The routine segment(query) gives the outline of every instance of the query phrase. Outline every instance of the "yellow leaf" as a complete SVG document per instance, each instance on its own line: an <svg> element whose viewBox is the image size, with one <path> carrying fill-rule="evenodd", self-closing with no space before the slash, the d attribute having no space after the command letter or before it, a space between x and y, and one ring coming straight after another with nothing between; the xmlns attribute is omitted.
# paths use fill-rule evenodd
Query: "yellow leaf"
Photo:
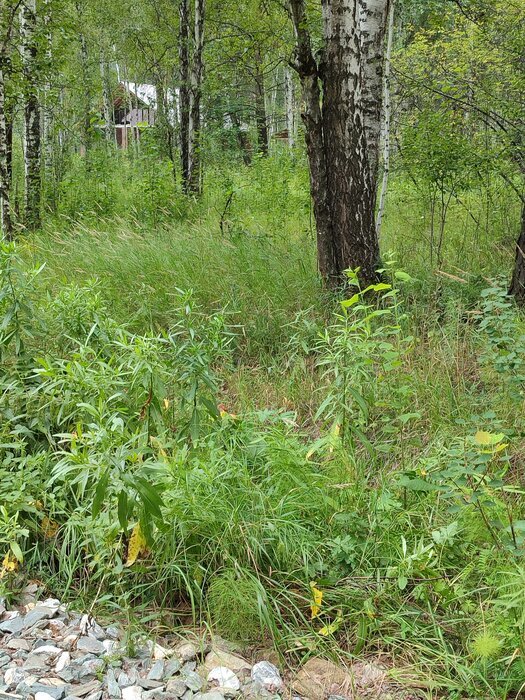
<svg viewBox="0 0 525 700"><path fill-rule="evenodd" d="M137 523L133 530L129 540L128 546L127 559L125 566L132 566L135 562L140 554L145 552L146 548L146 540L143 534L139 523Z"/></svg>
<svg viewBox="0 0 525 700"><path fill-rule="evenodd" d="M313 599L313 603L311 606L311 619L315 618L319 615L320 609L322 603L323 593L320 589L317 588L315 582L311 582L310 586L312 593Z"/></svg>
<svg viewBox="0 0 525 700"><path fill-rule="evenodd" d="M495 434L490 433L485 431L477 431L474 437L474 440L477 445L485 447L490 446L495 446L503 440L505 436L503 433Z"/></svg>
<svg viewBox="0 0 525 700"><path fill-rule="evenodd" d="M323 627L319 630L319 634L323 636L327 636L335 633L339 628L342 622L342 617L338 616L333 622Z"/></svg>
<svg viewBox="0 0 525 700"><path fill-rule="evenodd" d="M41 523L41 527L44 538L49 539L54 538L58 532L59 526L57 522L51 519L46 516L44 516Z"/></svg>
<svg viewBox="0 0 525 700"><path fill-rule="evenodd" d="M0 570L0 579L4 577L8 573L15 572L18 568L18 562L16 558L9 551L3 559L2 566Z"/></svg>
<svg viewBox="0 0 525 700"><path fill-rule="evenodd" d="M165 410L168 410L170 406L170 401L166 398L164 398L163 402Z"/></svg>

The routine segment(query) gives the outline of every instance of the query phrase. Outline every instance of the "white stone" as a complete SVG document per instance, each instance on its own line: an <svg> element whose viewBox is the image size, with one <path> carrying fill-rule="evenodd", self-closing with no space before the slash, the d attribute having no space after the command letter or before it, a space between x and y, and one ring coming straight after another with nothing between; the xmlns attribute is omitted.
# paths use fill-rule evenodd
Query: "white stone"
<svg viewBox="0 0 525 700"><path fill-rule="evenodd" d="M68 666L71 660L71 657L69 653L70 652L64 651L60 656L55 666L55 671L58 673L63 670L66 666Z"/></svg>
<svg viewBox="0 0 525 700"><path fill-rule="evenodd" d="M102 641L102 643L105 649L107 654L111 654L117 647L118 646L116 641L108 639Z"/></svg>
<svg viewBox="0 0 525 700"><path fill-rule="evenodd" d="M267 661L261 661L253 666L251 673L251 680L258 683L271 692L277 692L282 689L283 683L279 671L276 666Z"/></svg>
<svg viewBox="0 0 525 700"><path fill-rule="evenodd" d="M226 667L220 666L215 668L208 674L207 679L209 683L213 683L221 689L234 691L238 691L240 688L240 682L235 673Z"/></svg>
<svg viewBox="0 0 525 700"><path fill-rule="evenodd" d="M37 692L35 695L35 700L54 700L54 699L50 694L43 692Z"/></svg>
<svg viewBox="0 0 525 700"><path fill-rule="evenodd" d="M56 656L62 653L62 649L52 645L42 645L32 650L32 654L47 654Z"/></svg>
<svg viewBox="0 0 525 700"><path fill-rule="evenodd" d="M151 642L147 645L150 649L152 656L154 660L161 660L166 659L173 655L173 651L169 649L165 648L160 645L156 643Z"/></svg>
<svg viewBox="0 0 525 700"><path fill-rule="evenodd" d="M143 691L143 689L139 686L133 685L135 686L129 686L122 689L122 700L141 700Z"/></svg>

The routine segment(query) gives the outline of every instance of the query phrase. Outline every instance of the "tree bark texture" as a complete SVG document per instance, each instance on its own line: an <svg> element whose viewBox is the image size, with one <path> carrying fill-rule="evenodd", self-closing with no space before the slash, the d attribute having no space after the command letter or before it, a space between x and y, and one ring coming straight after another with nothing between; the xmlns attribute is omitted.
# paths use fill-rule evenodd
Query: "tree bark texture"
<svg viewBox="0 0 525 700"><path fill-rule="evenodd" d="M27 229L34 230L40 226L41 174L40 167L41 134L40 109L38 94L37 62L38 54L36 34L36 0L24 0L21 6L21 29L22 51L24 74L24 155L25 177L24 223Z"/></svg>
<svg viewBox="0 0 525 700"><path fill-rule="evenodd" d="M376 226L378 238L380 238L382 222L385 207L387 190L390 171L390 139L391 105L390 80L391 58L393 40L394 18L395 0L391 0L388 17L388 23L386 47L383 76L383 100L381 118L380 137L382 156L382 173L378 207L376 218Z"/></svg>
<svg viewBox="0 0 525 700"><path fill-rule="evenodd" d="M201 190L201 103L203 67L204 31L204 21L205 7L204 0L195 0L194 7L194 25L193 58L190 85L190 106L188 144L189 148L188 173L188 188L191 193L198 194Z"/></svg>
<svg viewBox="0 0 525 700"><path fill-rule="evenodd" d="M300 77L304 102L302 117L305 125L307 150L310 167L310 183L317 229L318 260L320 272L328 286L340 285L345 270L358 268L361 284L366 285L378 280L377 269L380 263L379 248L375 222L375 208L382 94L383 40L389 0L323 0L323 49L320 61L314 57L308 30L304 0L290 0L290 10L296 38L296 50L293 65Z"/></svg>
<svg viewBox="0 0 525 700"><path fill-rule="evenodd" d="M521 227L519 236L516 245L515 263L509 291L509 294L514 295L517 303L521 306L525 306L525 198L522 202L521 221Z"/></svg>
<svg viewBox="0 0 525 700"><path fill-rule="evenodd" d="M10 240L13 235L12 217L11 213L10 198L11 187L9 143L9 130L12 134L12 130L7 111L5 89L5 77L6 75L5 64L7 60L5 50L0 51L0 221L4 238Z"/></svg>

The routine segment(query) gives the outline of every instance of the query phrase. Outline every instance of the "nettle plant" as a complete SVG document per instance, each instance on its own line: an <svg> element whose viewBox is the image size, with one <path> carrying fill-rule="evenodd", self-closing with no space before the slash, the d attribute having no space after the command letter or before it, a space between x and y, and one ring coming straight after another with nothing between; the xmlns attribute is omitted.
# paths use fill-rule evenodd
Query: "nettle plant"
<svg viewBox="0 0 525 700"><path fill-rule="evenodd" d="M508 294L504 280L496 280L492 286L482 291L482 316L479 326L485 345L480 358L483 364L493 368L500 377L511 399L521 402L525 397L525 334L522 321L517 313L514 301Z"/></svg>
<svg viewBox="0 0 525 700"><path fill-rule="evenodd" d="M371 454L375 450L363 431L372 420L371 411L379 406L379 398L389 374L401 369L403 356L412 341L412 337L403 337L401 325L402 314L398 297L400 291L384 281L362 289L359 285L358 271L347 270L348 283L358 289L351 297L341 302L341 313L337 314L335 323L328 327L320 336L317 348L319 358L317 362L328 390L315 415L316 420L320 419L331 425L329 435L317 441L311 449L311 454L328 444L331 451L337 445L345 446L357 439ZM396 412L402 412L403 393L400 386L391 396L391 408ZM408 282L412 279L404 272L384 269L379 272L389 272L396 280Z"/></svg>
<svg viewBox="0 0 525 700"><path fill-rule="evenodd" d="M459 438L447 447L445 453L427 460L418 473L404 473L398 482L406 491L420 493L438 493L440 498L449 502L448 511L456 517L467 518L469 511L474 511L485 532L485 537L501 551L516 555L522 555L525 547L525 521L515 520L513 502L516 495L522 496L525 491L509 483L506 477L510 465L505 434L478 430L475 434Z"/></svg>

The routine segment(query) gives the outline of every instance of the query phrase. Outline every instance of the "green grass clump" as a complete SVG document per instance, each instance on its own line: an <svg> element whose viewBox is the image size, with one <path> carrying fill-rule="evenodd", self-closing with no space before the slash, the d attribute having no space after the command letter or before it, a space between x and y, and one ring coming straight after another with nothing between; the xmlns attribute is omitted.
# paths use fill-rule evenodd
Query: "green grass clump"
<svg viewBox="0 0 525 700"><path fill-rule="evenodd" d="M207 592L206 600L211 622L214 629L227 639L244 644L259 641L261 637L261 630L264 626L261 619L261 594L264 595L264 591L258 581L245 573L232 570L228 570L213 577Z"/></svg>

